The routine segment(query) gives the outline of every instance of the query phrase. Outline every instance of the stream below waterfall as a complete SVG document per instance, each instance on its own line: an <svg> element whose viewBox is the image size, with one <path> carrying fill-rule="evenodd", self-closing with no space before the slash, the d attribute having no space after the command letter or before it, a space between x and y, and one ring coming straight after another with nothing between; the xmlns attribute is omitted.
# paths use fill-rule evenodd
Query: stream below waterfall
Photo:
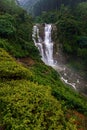
<svg viewBox="0 0 87 130"><path fill-rule="evenodd" d="M62 53L60 52L58 52L56 57L57 57L55 61L54 58L55 60L54 55L54 50L52 49L54 49L53 45L54 47L54 42L53 42L51 37L52 33L51 35L52 29L52 25L50 24L44 24L43 27L42 32L44 33L40 34L40 30L41 28L39 24L35 25L33 28L33 32L32 37L35 45L39 50L40 54L42 58L42 61L46 64L53 67L56 71L60 74L61 80L70 86L71 86L76 90L80 92L86 96L87 96L87 83L86 79L85 81L83 77L79 75L80 74L76 72L69 67L65 64L62 62L61 62L64 56L60 54Z"/></svg>

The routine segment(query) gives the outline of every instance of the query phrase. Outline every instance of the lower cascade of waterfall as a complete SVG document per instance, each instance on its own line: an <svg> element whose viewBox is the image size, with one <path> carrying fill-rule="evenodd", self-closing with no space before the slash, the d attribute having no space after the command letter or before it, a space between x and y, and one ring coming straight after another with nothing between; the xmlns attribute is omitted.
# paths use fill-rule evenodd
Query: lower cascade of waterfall
<svg viewBox="0 0 87 130"><path fill-rule="evenodd" d="M51 37L51 32L52 28L51 24L45 24L44 29L44 38L42 41L42 37L41 39L39 32L40 31L38 26L36 24L33 28L33 36L32 34L33 40L34 41L36 48L37 46L42 57L42 59L45 63L46 64L52 66L54 65L53 52L53 43Z"/></svg>

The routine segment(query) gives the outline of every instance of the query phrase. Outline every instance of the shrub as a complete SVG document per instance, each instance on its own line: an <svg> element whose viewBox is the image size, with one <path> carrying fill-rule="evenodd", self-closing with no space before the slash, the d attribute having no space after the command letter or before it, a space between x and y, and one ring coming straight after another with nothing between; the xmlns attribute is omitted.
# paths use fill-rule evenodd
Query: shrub
<svg viewBox="0 0 87 130"><path fill-rule="evenodd" d="M15 80L17 81L12 81L0 84L0 105L3 107L0 107L2 118L2 124L6 126L6 130L36 130L34 129L39 130L60 130L64 129L65 130L71 129L72 130L76 130L76 128L74 124L74 120L68 119L65 118L60 102L59 102L51 95L51 91L49 87L40 86L37 84L35 84L25 80L18 80L20 81Z"/></svg>
<svg viewBox="0 0 87 130"><path fill-rule="evenodd" d="M30 80L32 76L32 72L29 70L25 68L20 64L19 64L14 60L16 59L14 59L10 56L9 55L7 52L2 49L0 49L0 78L3 79L17 79L30 78Z"/></svg>

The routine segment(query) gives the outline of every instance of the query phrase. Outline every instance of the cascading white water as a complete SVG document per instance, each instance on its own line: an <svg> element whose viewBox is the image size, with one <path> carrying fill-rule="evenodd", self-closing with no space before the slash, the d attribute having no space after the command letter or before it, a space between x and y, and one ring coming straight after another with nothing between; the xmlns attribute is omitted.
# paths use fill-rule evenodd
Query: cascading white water
<svg viewBox="0 0 87 130"><path fill-rule="evenodd" d="M53 55L53 43L51 38L51 34L52 26L49 24L45 24L45 41L44 39L45 49L46 57L45 62L49 65L53 65L54 64Z"/></svg>
<svg viewBox="0 0 87 130"><path fill-rule="evenodd" d="M36 24L33 28L33 36L32 34L33 40L34 41L36 48L37 46L39 50L42 57L42 59L45 63L46 64L52 66L54 64L53 55L53 43L51 37L51 32L52 28L51 24L45 24L44 31L44 39L43 41L39 34L39 29L37 25Z"/></svg>
<svg viewBox="0 0 87 130"><path fill-rule="evenodd" d="M40 36L39 35L39 29L37 25L36 24L33 28L33 32L32 37L35 45L38 49L40 53L41 57L42 55L42 60L45 61L45 60L44 56L45 58L43 48L43 42Z"/></svg>

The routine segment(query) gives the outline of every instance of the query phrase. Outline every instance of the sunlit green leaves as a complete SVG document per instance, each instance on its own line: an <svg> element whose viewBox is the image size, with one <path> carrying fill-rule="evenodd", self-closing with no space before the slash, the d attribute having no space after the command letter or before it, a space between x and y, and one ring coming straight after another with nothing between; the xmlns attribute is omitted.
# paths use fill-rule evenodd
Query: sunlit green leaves
<svg viewBox="0 0 87 130"><path fill-rule="evenodd" d="M6 107L0 109L1 111L3 122L3 124L7 124L7 130L10 129L14 129L19 130L20 128L25 130L30 129L34 130L36 129L43 130L50 129L50 130L54 129L59 130L60 127L60 130L65 129L70 127L67 126L72 126L71 130L74 128L75 128L74 130L76 130L75 125L74 127L74 122L73 120L71 125L69 122L71 122L68 120L67 122L64 116L63 110L62 110L60 102L57 101L51 94L51 89L48 87L40 86L31 82L24 80L14 80L9 82L3 83L3 88L1 85L0 90L0 96L1 106L4 102L6 106Z"/></svg>
<svg viewBox="0 0 87 130"><path fill-rule="evenodd" d="M17 63L11 56L10 57L8 53L7 53L2 49L0 49L0 78L2 79L6 79L4 78L9 79L14 79L19 78L17 79L26 78L32 77L32 72L23 67L22 65Z"/></svg>

